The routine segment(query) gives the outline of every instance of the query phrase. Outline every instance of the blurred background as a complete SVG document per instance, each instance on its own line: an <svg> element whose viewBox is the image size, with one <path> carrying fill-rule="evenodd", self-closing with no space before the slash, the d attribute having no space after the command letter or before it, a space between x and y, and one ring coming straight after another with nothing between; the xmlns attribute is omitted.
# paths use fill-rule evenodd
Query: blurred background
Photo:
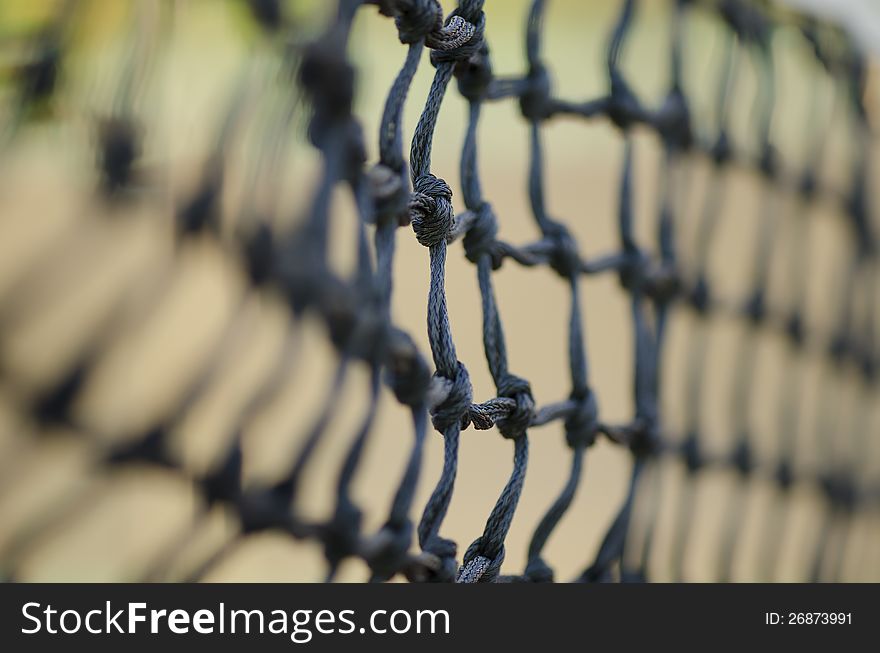
<svg viewBox="0 0 880 653"><path fill-rule="evenodd" d="M182 579L235 532L235 517L218 508L204 516L190 482L177 472L145 466L105 467L99 452L165 421L208 363L213 369L197 400L172 422L170 453L196 476L212 468L235 435L230 427L283 354L294 361L244 428L244 484L272 481L283 473L329 389L337 358L321 321L291 322L285 303L270 293L252 293L229 242L241 226L242 205L268 216L277 231L289 230L307 212L321 161L304 137L307 112L280 53L316 37L331 18L335 3L303 0L283 3L294 34L267 38L244 2L213 0L170 1L12 0L0 3L0 575L24 581L122 581L139 579L172 549L160 578ZM770 190L757 172L736 168L723 172L724 193L707 259L714 292L730 303L744 302L767 201L778 216L767 302L784 312L791 302L789 260L799 246L808 258L805 319L816 346L792 357L784 334L768 329L751 336L745 321L723 314L709 317L706 376L698 399L687 386L685 369L696 317L686 306L674 310L664 351L661 406L665 437L680 442L692 403L699 400L699 427L707 452L722 455L734 443L731 391L739 339L754 338L759 352L748 417L759 465L770 471L749 484L733 580L799 580L809 576L816 539L828 525L828 502L815 484L797 483L782 499L773 479L784 387L798 377L796 474L824 467L814 436L817 406L834 407L832 448L860 480L879 478L880 419L877 389L847 367L830 369L821 344L836 322L842 276L857 247L841 205L825 199L804 203L791 193ZM610 121L560 117L545 123L546 197L549 213L567 225L587 259L618 249L617 212L624 139ZM829 131L820 177L831 187L848 189L855 143L864 142L797 27L772 34L777 83L771 137L784 165L799 173L810 123ZM568 287L552 270L507 264L493 277L513 372L530 380L539 406L568 396ZM628 297L611 274L588 277L581 287L590 375L604 421L624 424L632 419L633 332ZM625 495L631 466L630 452L601 438L587 454L585 474L574 503L544 551L560 580L575 577L589 564ZM579 102L607 91L605 51L620 3L553 0L546 11L544 52L557 96ZM498 215L501 239L520 245L538 239L527 197L528 127L514 100L485 104L479 138L482 189ZM634 133L636 230L641 243L654 252L659 194L667 183L675 201L682 260L696 260L696 226L708 196L719 193L710 161L695 155L666 177L661 143L652 131ZM498 432L463 431L455 493L441 533L465 546L478 535L510 472L512 447ZM370 5L357 12L349 55L358 70L355 112L363 124L370 163L377 160L376 136L385 98L406 54L392 22ZM380 527L410 450L410 415L383 389L379 415L354 486L368 532ZM523 494L506 545L505 573L521 572L532 531L565 482L570 456L559 422L530 431L531 453ZM207 581L318 581L327 573L320 546L270 532L249 537L210 571ZM337 471L367 404L367 368L350 373L298 503L309 517L325 519L333 507ZM690 11L684 43L685 88L695 123L712 141L720 62L728 30L714 11ZM661 105L669 86L670 1L641 2L622 64L638 95L648 107ZM468 366L477 402L496 394L482 351L480 299L475 270L456 243L449 250L447 297L458 357ZM738 490L735 470L713 469L699 474L692 511L695 526L679 576L692 581L713 580L728 496ZM428 356L425 322L429 256L407 227L398 232L392 316ZM528 0L488 0L486 35L496 76L522 75ZM96 144L122 114L133 116L141 148L124 199L100 193ZM687 474L681 461L670 457L657 470L664 485L651 567L657 580L675 580L677 510ZM179 242L174 213L198 192L222 140L221 235ZM875 503L850 522L840 579L858 581L880 579L880 521ZM441 110L431 168L451 184L460 211L458 168L468 110L452 85ZM63 31L64 63L50 98L22 105L18 80L44 34ZM35 402L85 358L90 363L71 400L78 431L35 416ZM746 62L732 91L731 140L747 151L758 146L752 103L759 80ZM349 196L340 191L333 200L332 259L339 271L352 270L356 213ZM763 526L781 499L788 520L778 564L762 570ZM404 141L408 144L434 75L426 50L404 111ZM414 520L440 475L443 438L432 430L428 437ZM878 12L868 3L832 3L834 13L857 25L864 44L876 30ZM875 66L870 62L863 101L870 114L880 103ZM366 565L349 559L340 570L339 580L364 581ZM862 291L855 310L866 321L879 307ZM872 192L880 178L876 165L868 181ZM865 275L878 279L876 259Z"/></svg>

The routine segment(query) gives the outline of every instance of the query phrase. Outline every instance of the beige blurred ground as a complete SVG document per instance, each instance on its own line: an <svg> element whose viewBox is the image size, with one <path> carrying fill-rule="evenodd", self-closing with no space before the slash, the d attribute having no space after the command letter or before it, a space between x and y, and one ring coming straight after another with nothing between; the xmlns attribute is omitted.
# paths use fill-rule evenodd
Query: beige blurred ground
<svg viewBox="0 0 880 653"><path fill-rule="evenodd" d="M0 365L0 551L41 515L51 515L52 527L15 560L14 575L23 580L130 580L138 575L196 519L197 504L186 482L170 473L141 469L111 474L93 467L101 442L129 436L168 412L220 336L227 345L208 391L176 428L175 452L197 473L208 468L229 439L228 420L248 398L290 337L296 342L294 370L271 405L252 420L245 433L247 482L269 479L281 473L328 389L335 359L319 324L291 324L276 297L246 295L243 279L223 247L209 241L174 247L170 210L193 185L231 89L245 66L256 98L278 99L273 62L240 11L226 2L172 2L173 20L138 108L147 136L143 195L121 209L94 201L91 144L94 117L105 113L129 38L124 3L84 2L77 64L52 122L27 131L0 156ZM551 214L566 222L588 258L616 249L617 187L624 140L607 123L562 119L546 126L546 198ZM567 288L551 270L527 270L507 263L494 279L513 372L530 379L539 405L567 396ZM630 467L629 454L602 441L588 453L585 477L572 507L548 544L545 557L565 580L588 566L623 497ZM590 374L606 422L631 419L632 332L628 304L613 275L582 284ZM524 244L537 238L526 195L528 134L514 102L486 105L479 144L485 195L494 205L505 241ZM547 12L545 53L560 97L593 98L604 91L602 54L618 3L556 0ZM456 490L442 533L464 547L477 536L509 473L512 448L496 431L463 433ZM809 323L823 334L848 250L842 216L828 203L805 208L789 198L777 198L781 233L806 228L812 261L809 272ZM730 173L727 198L710 258L715 289L732 301L743 297L763 204L763 185L753 174ZM816 464L809 439L821 365L815 357L790 365L782 338L762 335L752 423L765 460L774 460L779 389L795 375L805 375L799 467ZM412 433L406 412L384 392L379 417L355 485L369 530L381 524L409 451ZM560 424L531 432L531 460L521 502L507 542L506 572L522 571L531 531L563 485L570 461ZM362 118L372 161L381 106L404 55L392 24L368 7L357 18L351 54L359 69L357 113ZM38 438L21 406L62 371L95 334L102 345L99 363L76 409L95 436ZM324 577L323 559L317 547L270 534L252 537L210 573L210 580L311 581ZM331 426L309 474L301 507L311 516L325 516L332 505L337 467L365 407L367 373L359 368L349 378ZM477 274L456 244L450 251L447 287L454 339L481 401L494 395L483 357ZM731 443L729 388L741 324L717 317L712 322L702 427L713 452ZM655 105L666 91L668 46L666 2L646 2L627 46L626 66L645 100ZM820 82L801 71L803 46L792 33L778 36L781 74L774 137L786 161L799 156L809 86ZM394 319L429 353L425 329L428 253L402 228L395 265ZM701 477L685 578L711 579L726 497L733 486L733 474L713 471ZM802 579L824 508L813 490L796 487L784 554L771 580ZM489 2L487 35L497 75L516 74L524 68L522 33L528 1ZM697 19L689 36L687 66L696 117L705 125L714 100L717 27L709 19ZM279 207L278 227L288 226L308 203L317 158L300 142L262 202ZM665 354L663 412L671 437L679 437L686 401L682 368L692 331L684 309L675 313ZM637 226L641 242L654 243L660 154L653 134L635 133ZM432 166L457 191L458 158L467 113L454 89L442 108ZM697 159L678 172L680 245L686 262L695 222L709 185L709 167ZM857 527L844 575L849 580L877 580L880 532L876 512ZM737 559L737 580L755 580L762 515L774 490L758 481L750 491L750 517ZM226 515L212 514L169 570L168 578L180 578L233 531ZM659 580L671 579L669 541L682 469L664 463L660 537L654 561ZM334 203L334 259L342 270L351 265L353 211L341 192ZM430 433L416 507L424 505L442 464L442 439ZM877 395L858 395L853 379L840 379L841 406L870 403L873 419L866 428L877 462ZM411 90L404 123L408 140L433 74L426 56ZM845 182L846 130L835 124L825 178ZM774 261L770 299L786 307L786 236ZM247 132L232 145L233 161L249 161L254 141ZM232 174L225 200L231 215L240 196L242 182ZM749 113L735 112L735 137L750 135ZM319 23L324 3L301 3L303 17ZM349 561L340 579L363 580L365 567ZM756 81L748 68L738 92L750 99ZM848 454L850 432L841 425L840 455ZM247 118L256 130L264 117L255 109Z"/></svg>

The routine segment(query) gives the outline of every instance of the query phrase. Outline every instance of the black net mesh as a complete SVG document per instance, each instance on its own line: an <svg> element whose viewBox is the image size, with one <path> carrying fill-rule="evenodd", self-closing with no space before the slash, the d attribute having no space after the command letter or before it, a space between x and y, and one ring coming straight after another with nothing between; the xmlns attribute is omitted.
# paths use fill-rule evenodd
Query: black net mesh
<svg viewBox="0 0 880 653"><path fill-rule="evenodd" d="M878 260L872 190L869 61L843 26L772 2L669 0L659 5L622 0L607 31L602 93L568 100L557 93L544 0L531 1L522 38L526 66L520 75L495 75L491 63L493 13L509 12L504 3L462 0L446 18L437 0L342 0L332 7L258 0L249 3L253 48L226 105L213 107L216 134L208 145L194 144L185 169L154 170L168 142L145 128L143 90L157 70L175 12L170 3L147 3L132 13L128 47L99 89L93 143L68 135L86 170L96 163L101 184L44 230L29 229L27 212L41 210L33 199L5 233L30 247L27 262L0 276L4 427L2 488L7 533L0 543L1 572L9 579L30 578L28 556L45 542L76 550L65 524L119 519L94 511L106 477L166 474L193 488L192 510L176 520L164 542L133 567L111 568L107 576L127 579L205 579L246 541L267 532L320 545L331 580L344 560L361 559L373 581L539 582L561 580L545 550L560 524L585 519L572 507L593 445L607 442L628 451L626 488L594 551L581 542L580 582L686 580L698 540L711 579L877 580L878 574ZM3 86L5 170L30 168L16 146L39 124L69 124L78 104L71 81L89 56L71 45L87 11L77 2L55 3L32 31L6 38L17 57ZM567 314L541 316L529 335L533 347L565 351L567 394L546 402L544 391L510 369L505 338L507 306L496 297L496 271L513 266L550 270L567 293ZM609 124L624 147L621 164L613 160L617 214L596 211L588 189L576 189L581 215L553 215L545 132L550 123ZM467 543L447 539L443 525L455 493L460 438L495 427L513 454L480 463L511 470L480 535ZM606 307L584 301L584 286L612 276L627 304L629 330L615 335L632 346L630 417L607 419L589 356L586 325L601 321ZM315 323L332 346L335 369L312 417L281 430L286 445L252 443L253 424L277 403L300 359L302 326ZM480 139L483 110L496 104L516 104L528 138L527 189L506 189L521 198L518 218L496 211L480 177L489 170ZM357 113L358 66L349 51L354 21L364 12L389 17L383 40L399 38L401 67L388 92L377 134L365 133ZM533 528L522 568L502 563L529 466L529 439L554 422L562 425L568 458L553 461L555 498ZM477 397L469 375L482 360L459 360L445 286L448 267L474 265L479 289L483 348L494 392ZM400 465L372 459L394 483L389 505L354 490L385 393L406 409L393 440ZM164 379L152 409L132 412L113 390L136 382L165 337L184 341L166 357L202 354L192 373ZM174 279L198 252L201 272L230 295L225 312L192 310L191 323L147 324L166 302L187 302ZM320 455L354 374L362 410L334 452L328 514L312 516L306 477ZM632 81L632 38L641 4L648 4L666 46L646 54L663 69L662 96L648 101ZM415 274L429 274L426 323L431 362L397 318L400 311L424 313L425 305L392 306L394 282ZM255 302L278 324L274 353L237 388L218 390L261 333L253 327ZM89 253L120 239L136 240L149 250L149 272L112 273ZM210 456L190 456L184 435L210 394L214 400ZM464 134L445 132L442 121L444 97L457 89L468 110ZM395 268L395 240L414 237L427 250L421 270ZM242 471L256 447L283 469L273 480L245 480ZM588 257L575 235L616 225L615 247ZM73 483L50 460L72 440L88 482ZM295 175L286 168L291 132L304 131L315 153ZM464 138L458 170L432 166L434 142ZM636 163L646 138L656 143L656 188L647 193ZM27 338L47 324L63 346L42 358ZM422 472L422 457L436 437L443 442L443 461L434 478ZM425 102L409 88L428 54L434 77ZM227 518L219 544L196 546L218 508ZM531 241L509 243L506 220L530 219ZM779 111L794 79L807 88L798 106ZM333 249L341 241L355 254L346 270L333 262ZM284 186L305 198L295 212L277 200ZM405 105L424 107L411 135L403 123ZM720 471L730 476L726 492L713 491L710 478ZM141 220L145 203L174 220ZM69 324L56 311L67 304L84 317ZM340 194L353 208L354 220L339 219ZM806 494L813 529L799 529ZM563 339L551 334L545 322L568 323ZM713 38L692 39L690 30L709 24ZM779 132L794 134L791 148L778 146ZM834 236L834 257L815 254ZM746 188L735 180L744 173L756 180ZM421 486L433 488L425 503L418 499ZM446 178L460 179L455 197ZM276 216L296 212L292 224Z"/></svg>

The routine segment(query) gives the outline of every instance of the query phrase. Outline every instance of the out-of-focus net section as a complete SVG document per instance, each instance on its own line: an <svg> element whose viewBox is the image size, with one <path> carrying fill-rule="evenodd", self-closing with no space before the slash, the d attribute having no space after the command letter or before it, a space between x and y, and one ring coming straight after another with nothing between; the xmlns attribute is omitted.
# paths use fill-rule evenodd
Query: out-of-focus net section
<svg viewBox="0 0 880 653"><path fill-rule="evenodd" d="M435 0L102 3L68 0L0 5L0 574L9 579L408 579L412 581L876 580L880 574L880 471L877 366L880 331L871 60L842 25L781 3L693 0L606 3L462 0L447 18Z"/></svg>

